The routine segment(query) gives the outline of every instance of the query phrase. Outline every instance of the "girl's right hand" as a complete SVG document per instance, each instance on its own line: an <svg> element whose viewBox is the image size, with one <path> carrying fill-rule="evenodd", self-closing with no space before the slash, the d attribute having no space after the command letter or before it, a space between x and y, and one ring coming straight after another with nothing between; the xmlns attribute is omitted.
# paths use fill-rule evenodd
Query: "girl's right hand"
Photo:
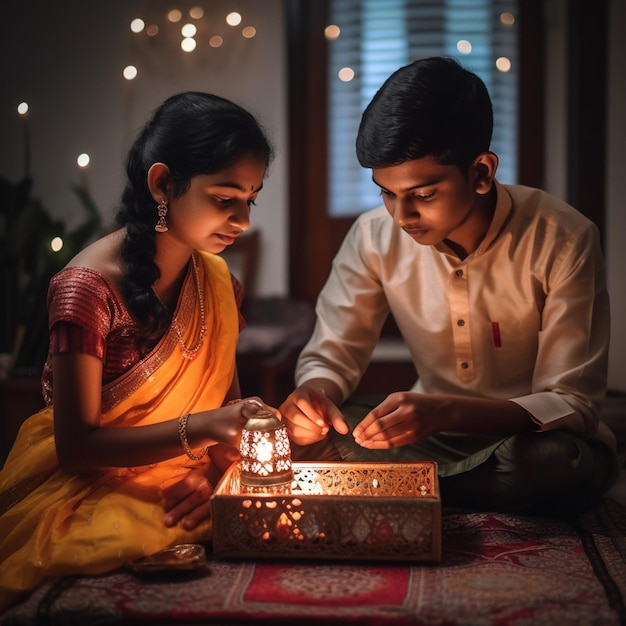
<svg viewBox="0 0 626 626"><path fill-rule="evenodd" d="M260 412L269 412L275 415L280 419L280 415L278 410L264 403L261 398L254 396L241 399L231 400L221 409L215 412L220 415L212 422L211 426L214 433L214 440L231 446L238 447L242 430L249 418Z"/></svg>

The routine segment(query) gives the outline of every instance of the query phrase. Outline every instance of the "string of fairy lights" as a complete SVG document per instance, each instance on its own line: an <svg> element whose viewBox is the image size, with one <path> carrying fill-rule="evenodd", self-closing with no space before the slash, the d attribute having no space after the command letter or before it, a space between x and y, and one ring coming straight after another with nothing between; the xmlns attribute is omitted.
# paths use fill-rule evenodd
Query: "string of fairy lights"
<svg viewBox="0 0 626 626"><path fill-rule="evenodd" d="M225 12L220 16L213 14L209 16L202 6L193 6L187 10L172 8L162 11L154 3L149 15L133 17L128 26L135 45L149 52L156 50L159 45L169 51L176 46L184 53L190 55L220 49L227 43L227 39L233 35L249 40L257 36L257 27L246 21L241 13L236 11ZM25 147L24 164L25 175L30 176L30 144L28 120L30 109L28 102L22 100L17 107L17 112L23 123L24 143ZM91 165L91 157L87 152L83 152L75 158L85 187L86 171ZM140 67L136 64L127 64L122 71L123 78L128 81L134 81L140 74ZM323 36L330 42L338 39L342 33L339 25L329 24L324 30ZM355 78L354 68L347 66L338 71L337 78L347 83ZM469 40L460 40L456 46L461 54L469 54L473 48ZM499 71L506 72L510 69L510 60L501 57L496 63ZM509 13L504 13L499 17L504 25L512 25L516 19ZM52 250L59 251L64 243L59 239L51 243Z"/></svg>
<svg viewBox="0 0 626 626"><path fill-rule="evenodd" d="M172 8L165 11L154 10L158 6L154 3L146 5L150 15L133 17L130 22L129 27L133 43L150 53L155 51L159 45L170 50L176 45L184 54L197 54L203 50L214 50L224 47L232 33L246 40L253 39L257 34L257 27L246 22L242 14L236 11L226 12L223 16L208 15L202 6L194 6L187 10ZM31 107L27 101L21 101L17 106L17 113L22 123L24 150L24 176L30 178L30 141L29 118L31 114ZM76 163L79 169L82 186L87 187L86 173L92 162L91 156L85 151L76 156ZM122 75L125 80L132 81L139 77L140 69L137 64L127 64L122 71ZM54 237L49 244L52 251L59 252L63 246L62 237Z"/></svg>
<svg viewBox="0 0 626 626"><path fill-rule="evenodd" d="M249 40L257 36L257 27L247 22L242 14L236 11L226 12L220 15L214 14L209 15L202 6L193 6L187 10L172 8L161 11L158 7L151 10L150 15L138 16L132 19L129 26L133 37L133 43L144 51L154 52L159 46L169 52L177 48L189 55L200 55L223 47L233 35ZM136 64L130 64L123 68L122 74L127 81L135 80L141 71Z"/></svg>

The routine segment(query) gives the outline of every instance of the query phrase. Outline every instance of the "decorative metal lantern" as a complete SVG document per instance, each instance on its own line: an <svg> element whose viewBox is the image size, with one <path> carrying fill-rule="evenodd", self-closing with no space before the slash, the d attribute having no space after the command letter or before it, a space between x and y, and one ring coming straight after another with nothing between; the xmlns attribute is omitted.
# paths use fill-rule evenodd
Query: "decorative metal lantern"
<svg viewBox="0 0 626 626"><path fill-rule="evenodd" d="M293 481L293 474L291 456L291 450L286 428L274 413L259 403L247 401L241 412L248 419L242 431L240 446L241 462L241 484L253 487L264 487L281 485Z"/></svg>

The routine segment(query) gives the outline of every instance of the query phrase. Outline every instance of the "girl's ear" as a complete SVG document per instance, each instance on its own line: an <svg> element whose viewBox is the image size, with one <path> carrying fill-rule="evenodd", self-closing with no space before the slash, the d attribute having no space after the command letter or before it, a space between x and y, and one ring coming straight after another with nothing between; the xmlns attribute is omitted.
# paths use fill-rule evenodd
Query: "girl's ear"
<svg viewBox="0 0 626 626"><path fill-rule="evenodd" d="M498 164L498 158L493 152L483 152L474 161L472 165L472 169L474 173L474 189L477 194L486 194L491 190Z"/></svg>
<svg viewBox="0 0 626 626"><path fill-rule="evenodd" d="M171 193L171 182L170 171L167 165L158 161L157 163L152 164L148 171L147 178L148 187L153 198L157 204L163 201L167 203L169 202Z"/></svg>

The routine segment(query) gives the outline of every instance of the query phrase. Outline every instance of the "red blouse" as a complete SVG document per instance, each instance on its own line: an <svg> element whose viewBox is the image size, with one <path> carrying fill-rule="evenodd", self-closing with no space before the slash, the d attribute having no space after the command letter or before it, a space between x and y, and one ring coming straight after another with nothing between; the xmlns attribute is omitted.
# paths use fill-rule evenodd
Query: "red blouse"
<svg viewBox="0 0 626 626"><path fill-rule="evenodd" d="M99 272L81 267L70 267L62 270L52 278L48 292L49 327L50 337L49 350L42 377L42 390L46 405L52 404L52 355L62 353L80 353L93 355L103 362L102 385L115 380L133 366L141 357L136 343L137 325L127 310L121 297L109 279ZM243 287L233 275L233 288L236 301L239 309L243 298ZM239 317L240 331L246 324L240 312Z"/></svg>

